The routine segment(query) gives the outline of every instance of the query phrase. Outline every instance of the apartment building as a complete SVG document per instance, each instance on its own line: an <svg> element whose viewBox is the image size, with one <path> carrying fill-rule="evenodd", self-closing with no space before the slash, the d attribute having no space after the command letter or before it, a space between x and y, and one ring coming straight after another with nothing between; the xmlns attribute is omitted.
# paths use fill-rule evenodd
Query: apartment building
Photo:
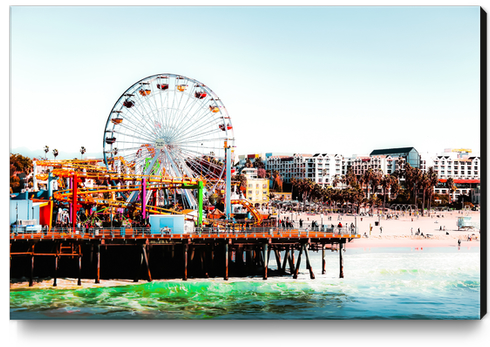
<svg viewBox="0 0 490 347"><path fill-rule="evenodd" d="M377 155L375 156L359 156L349 159L350 165L355 175L360 176L370 169L375 170L381 170L385 174L391 174L395 172L400 166L401 158L388 155Z"/></svg>
<svg viewBox="0 0 490 347"><path fill-rule="evenodd" d="M281 175L283 182L290 183L292 178L302 179L306 178L306 170L307 166L306 163L306 159L313 156L310 154L294 154L289 156L287 155L275 155L271 156L266 159L266 170L270 170L271 172L276 171Z"/></svg>
<svg viewBox="0 0 490 347"><path fill-rule="evenodd" d="M448 194L446 183L448 178L452 177L457 189L452 195L452 200L456 199L461 195L471 196L471 202L480 204L480 196L479 192L481 168L481 161L479 156L475 156L468 153L463 154L454 152L447 150L446 152L433 156L422 157L421 164L421 169L425 172L429 167L433 167L439 178L439 183L435 188L435 192L439 194Z"/></svg>
<svg viewBox="0 0 490 347"><path fill-rule="evenodd" d="M257 178L257 168L243 168L242 173L247 179L247 184L245 194L246 199L253 203L255 207L264 207L268 204L269 200L269 180L265 178Z"/></svg>

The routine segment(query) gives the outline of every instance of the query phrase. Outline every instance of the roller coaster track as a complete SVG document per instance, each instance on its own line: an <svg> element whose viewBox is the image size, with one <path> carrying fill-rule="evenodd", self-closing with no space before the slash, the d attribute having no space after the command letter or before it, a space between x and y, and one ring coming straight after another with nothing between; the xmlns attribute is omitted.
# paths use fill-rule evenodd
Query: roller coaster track
<svg viewBox="0 0 490 347"><path fill-rule="evenodd" d="M240 204L246 208L252 215L256 221L256 223L254 224L260 225L262 222L262 216L258 210L254 207L252 203L245 199L233 199L230 201L232 205L235 204Z"/></svg>

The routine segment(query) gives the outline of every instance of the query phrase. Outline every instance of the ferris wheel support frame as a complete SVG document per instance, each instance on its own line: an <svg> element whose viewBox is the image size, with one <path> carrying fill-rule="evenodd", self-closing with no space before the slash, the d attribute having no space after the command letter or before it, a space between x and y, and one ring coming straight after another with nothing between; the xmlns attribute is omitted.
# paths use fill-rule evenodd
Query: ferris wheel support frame
<svg viewBox="0 0 490 347"><path fill-rule="evenodd" d="M225 147L226 169L226 197L225 216L226 220L230 220L231 210L231 146L228 145L228 141L226 140L225 139L224 147Z"/></svg>

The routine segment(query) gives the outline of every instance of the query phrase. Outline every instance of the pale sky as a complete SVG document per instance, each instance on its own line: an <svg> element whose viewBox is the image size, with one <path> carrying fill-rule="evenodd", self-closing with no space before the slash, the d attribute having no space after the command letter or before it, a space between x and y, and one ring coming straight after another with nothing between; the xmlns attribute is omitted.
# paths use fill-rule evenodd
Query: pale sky
<svg viewBox="0 0 490 347"><path fill-rule="evenodd" d="M3 47L9 46L9 66L4 62L2 104L10 115L9 130L4 126L3 146L8 137L10 152L23 147L41 154L45 145L59 149L61 159L64 153L77 154L81 145L91 154L101 156L104 126L114 103L127 88L147 76L162 73L182 74L205 83L219 95L233 120L238 155L257 152L330 153L368 153L373 149L397 146L413 146L421 152L438 152L446 148L480 148L479 98L479 7L358 7L274 8L158 7L104 8L10 7L10 18L8 8L15 0L3 6ZM471 344L486 341L490 319L485 319L467 334L448 342L448 335L438 334L437 339L450 346L464 340ZM12 320L9 326L10 340L39 343L39 335L31 336ZM379 330L357 324L355 328L362 332L352 341L365 344L364 336L375 337ZM417 336L426 341L434 338L433 327L417 325ZM176 342L184 330L174 325L165 338ZM395 325L387 333L394 338L406 333L403 325ZM77 332L67 326L56 334L68 338ZM321 328L308 332L319 342ZM396 342L404 347L414 343L410 338ZM95 332L97 338L110 343L108 336ZM436 4L458 4L462 1L446 0ZM263 339L270 336L259 330L258 336ZM488 12L490 8L485 1L479 2ZM156 334L150 335L150 340L156 341Z"/></svg>
<svg viewBox="0 0 490 347"><path fill-rule="evenodd" d="M19 7L10 8L10 151L37 150L40 156L45 145L59 150L61 159L66 152L73 157L83 145L90 156L101 156L105 123L114 104L127 88L147 76L163 73L181 74L204 83L218 95L226 107L234 127L236 154L262 153L267 152L365 154L380 148L413 146L420 152L440 152L447 148L470 148L479 153L480 109L479 83L480 57L479 39L480 11L479 6L413 7L191 7Z"/></svg>

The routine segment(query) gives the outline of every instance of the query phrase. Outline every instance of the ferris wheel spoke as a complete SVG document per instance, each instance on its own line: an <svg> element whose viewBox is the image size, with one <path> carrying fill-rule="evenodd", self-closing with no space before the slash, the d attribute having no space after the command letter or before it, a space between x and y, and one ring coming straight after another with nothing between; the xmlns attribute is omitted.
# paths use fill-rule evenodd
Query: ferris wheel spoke
<svg viewBox="0 0 490 347"><path fill-rule="evenodd" d="M198 160L201 160L201 158L206 158L210 160L207 160L211 163L216 162L218 166L224 158L220 158L220 157L215 155L213 151L207 155L203 155L200 153L195 151L189 150L182 150L182 154L187 158L198 158Z"/></svg>
<svg viewBox="0 0 490 347"><path fill-rule="evenodd" d="M223 142L228 138L218 133L214 130L209 130L207 131L203 131L199 133L194 133L186 134L186 137L183 137L184 135L178 139L178 143L182 144L187 143L195 143L200 141L202 142L217 141L221 141ZM213 138L212 135L216 135ZM208 136L210 137L205 137Z"/></svg>
<svg viewBox="0 0 490 347"><path fill-rule="evenodd" d="M183 131L185 131L190 128L196 128L198 129L204 126L211 127L217 127L214 129L219 130L219 125L225 123L223 117L219 117L207 118L203 114L197 121L193 122L189 122L186 127L183 127Z"/></svg>
<svg viewBox="0 0 490 347"><path fill-rule="evenodd" d="M151 128L149 128L149 125L147 119L144 115L140 110L138 106L133 106L133 107L129 109L128 113L129 117L125 117L128 121L141 131L142 130L143 130L147 133L151 133Z"/></svg>
<svg viewBox="0 0 490 347"><path fill-rule="evenodd" d="M185 167L188 167L193 172L192 176L200 176L208 178L220 178L222 171L222 167L219 166L206 161L204 158L199 159L188 157L183 155L179 155L179 160L185 163Z"/></svg>
<svg viewBox="0 0 490 347"><path fill-rule="evenodd" d="M208 118L205 117L206 113L210 113L210 109L203 107L200 108L200 109L191 116L187 118L185 122L180 126L183 128L187 128L190 126L197 126L197 124ZM217 122L221 121L221 117L215 117L217 118L211 118L212 121L212 119L216 119Z"/></svg>
<svg viewBox="0 0 490 347"><path fill-rule="evenodd" d="M148 134L141 134L137 132L129 133L115 131L114 133L116 134L120 134L120 136L118 136L119 140L117 140L117 143L125 142L127 143L129 139L132 139L137 141L141 141L142 144L146 143L153 142L153 138L148 136Z"/></svg>
<svg viewBox="0 0 490 347"><path fill-rule="evenodd" d="M187 98L185 91L182 91L180 97L177 97L178 101L178 102L175 108L173 108L172 116L172 120L170 126L170 127L174 129L177 128L179 113L180 109L181 111L181 107L182 99L186 96Z"/></svg>
<svg viewBox="0 0 490 347"><path fill-rule="evenodd" d="M177 126L181 128L186 124L187 124L191 121L198 116L203 113L203 104L205 99L201 99L192 96L197 92L197 88L194 86L192 90L189 92L188 99L186 103L180 112L179 119ZM191 103L188 105L190 99L192 99ZM195 111L192 110L196 107Z"/></svg>
<svg viewBox="0 0 490 347"><path fill-rule="evenodd" d="M193 161L197 163L199 163L199 165L204 165L209 168L213 168L214 171L218 170L220 174L223 169L222 163L219 159L212 155L206 156L196 156L196 154L191 151L184 151L183 150L182 155L185 160Z"/></svg>
<svg viewBox="0 0 490 347"><path fill-rule="evenodd" d="M123 135L124 136L135 139L138 139L142 141L146 141L144 143L152 142L154 140L154 136L150 137L151 134L145 133L139 132L141 131L136 130L124 125L121 125L119 129L124 130L132 131L132 133L130 132L123 132L118 130L114 131L114 133Z"/></svg>
<svg viewBox="0 0 490 347"><path fill-rule="evenodd" d="M186 127L182 127L180 130L180 134L184 135L185 134L191 132L198 132L204 130L215 130L218 134L220 131L220 121L215 119L209 119L205 120L201 119L193 123L188 124Z"/></svg>

